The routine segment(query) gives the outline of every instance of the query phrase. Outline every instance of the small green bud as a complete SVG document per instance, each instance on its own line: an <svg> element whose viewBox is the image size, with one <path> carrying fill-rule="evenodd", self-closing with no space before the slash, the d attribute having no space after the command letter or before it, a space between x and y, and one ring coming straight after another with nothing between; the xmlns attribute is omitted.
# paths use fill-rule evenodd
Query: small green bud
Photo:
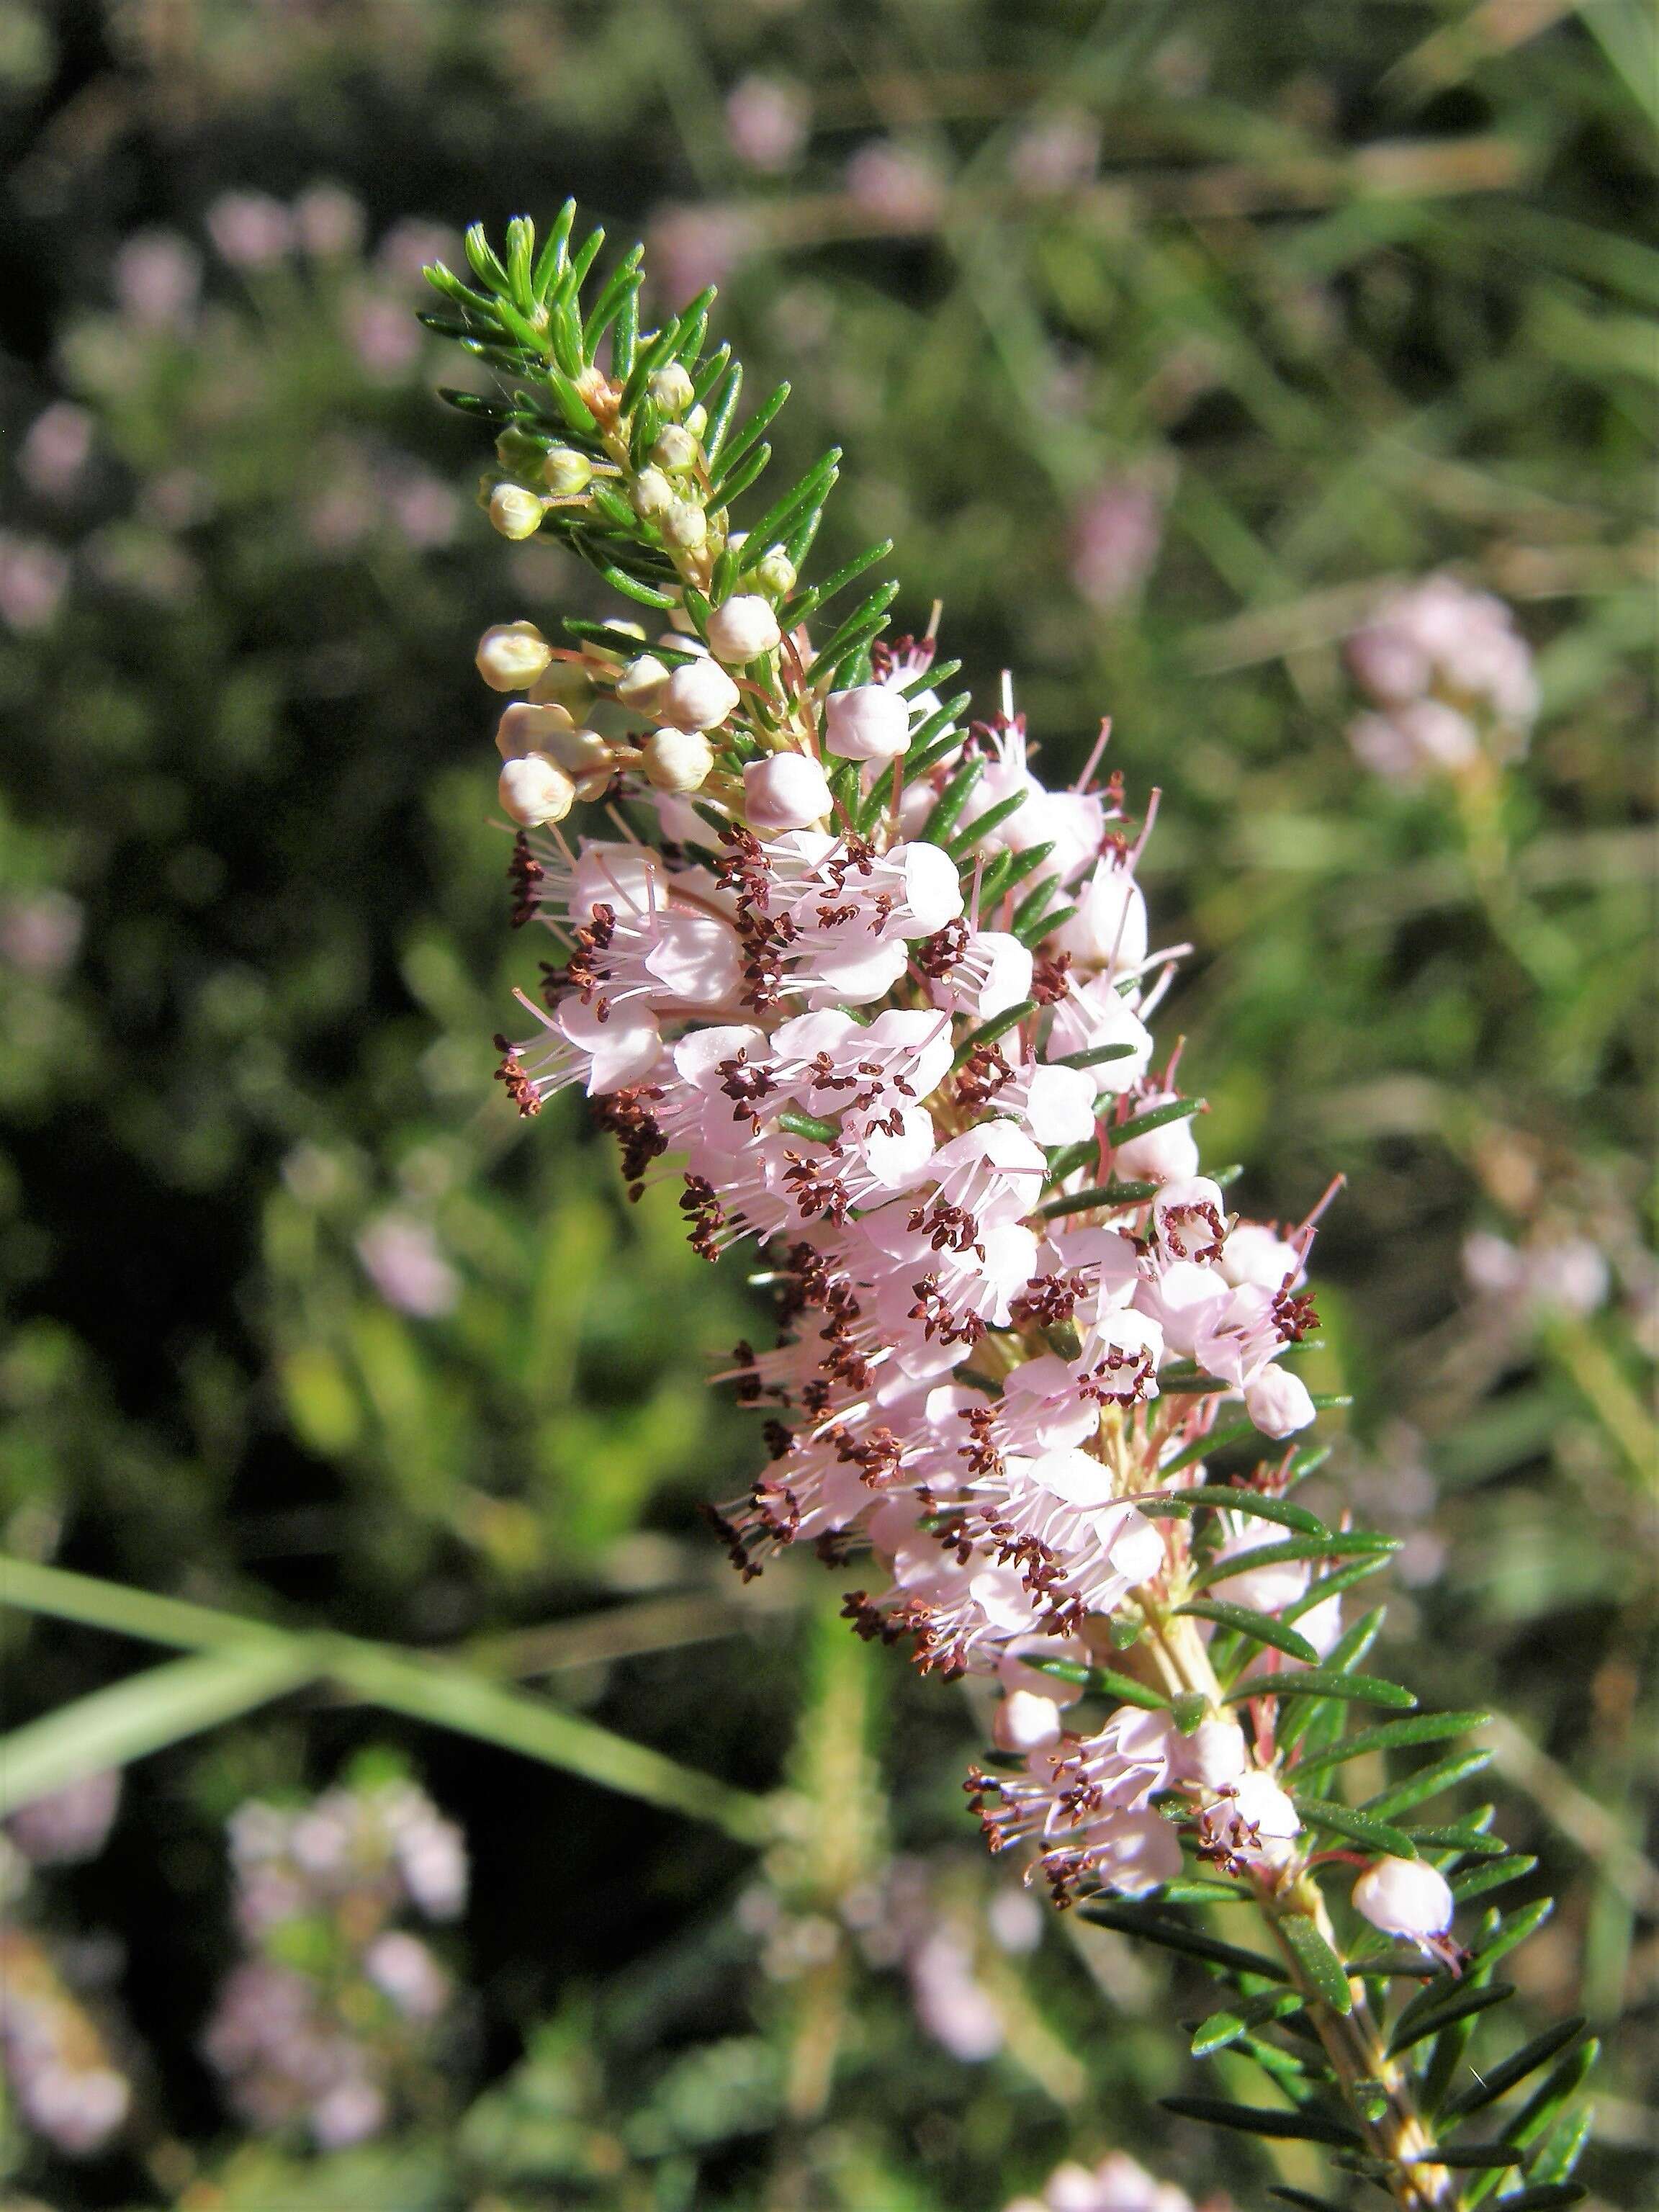
<svg viewBox="0 0 1659 2212"><path fill-rule="evenodd" d="M701 440L708 426L708 412L706 407L699 404L692 408L684 419L684 427L695 437Z"/></svg>
<svg viewBox="0 0 1659 2212"><path fill-rule="evenodd" d="M782 548L775 546L763 556L754 572L756 580L761 590L772 599L782 599L794 589L798 579L796 567Z"/></svg>
<svg viewBox="0 0 1659 2212"><path fill-rule="evenodd" d="M672 422L659 433L652 447L653 459L670 475L685 475L695 468L701 456L701 448L697 439L687 428Z"/></svg>
<svg viewBox="0 0 1659 2212"><path fill-rule="evenodd" d="M671 545L684 550L692 550L702 545L707 537L707 519L703 509L690 501L677 500L660 519L664 539Z"/></svg>
<svg viewBox="0 0 1659 2212"><path fill-rule="evenodd" d="M495 453L502 467L515 476L533 477L539 473L547 451L547 440L520 425L513 424L502 430L495 442Z"/></svg>
<svg viewBox="0 0 1659 2212"><path fill-rule="evenodd" d="M557 496L571 496L585 491L592 477L592 465L587 457L576 450L566 447L555 447L542 457L541 477L550 492Z"/></svg>
<svg viewBox="0 0 1659 2212"><path fill-rule="evenodd" d="M536 494L512 483L497 483L491 494L488 510L490 522L499 533L513 541L525 540L536 532L543 520L544 508L541 498Z"/></svg>
<svg viewBox="0 0 1659 2212"><path fill-rule="evenodd" d="M692 379L684 366L678 362L671 362L650 376L647 387L651 397L665 415L677 417L684 415L691 405L695 394Z"/></svg>
<svg viewBox="0 0 1659 2212"><path fill-rule="evenodd" d="M633 489L632 501L635 512L644 518L660 516L676 503L676 492L669 478L660 469L648 465L637 475Z"/></svg>

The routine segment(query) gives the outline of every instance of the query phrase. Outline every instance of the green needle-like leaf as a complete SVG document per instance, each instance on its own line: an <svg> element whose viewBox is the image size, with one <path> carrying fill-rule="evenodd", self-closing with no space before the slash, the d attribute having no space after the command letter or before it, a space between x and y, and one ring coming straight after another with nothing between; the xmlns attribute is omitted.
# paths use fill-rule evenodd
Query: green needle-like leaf
<svg viewBox="0 0 1659 2212"><path fill-rule="evenodd" d="M1255 1644L1268 1645L1309 1664L1316 1663L1320 1654L1304 1637L1271 1616L1226 1601L1197 1600L1176 1607L1176 1613L1206 1620L1237 1632Z"/></svg>
<svg viewBox="0 0 1659 2212"><path fill-rule="evenodd" d="M1464 2118L1493 2103L1580 2037L1588 2024L1583 2015L1576 2015L1542 2032L1509 2058L1475 2079L1469 2086L1449 2099L1443 2110L1447 2118Z"/></svg>
<svg viewBox="0 0 1659 2212"><path fill-rule="evenodd" d="M1277 1922L1278 1931L1294 1954L1310 1987L1328 2007L1344 2016L1352 2009L1352 1994L1348 1974L1340 1959L1310 1918L1302 1913L1285 1913Z"/></svg>
<svg viewBox="0 0 1659 2212"><path fill-rule="evenodd" d="M1419 1856L1416 1848L1406 1832L1366 1814L1329 1801L1297 1796L1292 1799L1300 1815L1311 1826L1346 1838L1371 1850L1408 1859Z"/></svg>
<svg viewBox="0 0 1659 2212"><path fill-rule="evenodd" d="M1255 1697L1329 1698L1362 1702L1401 1710L1415 1705L1415 1696L1401 1686L1376 1677L1320 1667L1297 1672L1261 1675L1233 1686L1224 1693L1228 1702L1241 1702Z"/></svg>
<svg viewBox="0 0 1659 2212"><path fill-rule="evenodd" d="M1302 2009L1304 2000L1296 1990L1273 1990L1251 1998L1243 1999L1210 2015L1194 2031L1190 2048L1194 2057L1205 2057L1237 2041L1250 2030L1285 2018Z"/></svg>
<svg viewBox="0 0 1659 2212"><path fill-rule="evenodd" d="M1358 2148L1364 2141L1358 2130L1340 2118L1305 2110L1295 2111L1247 2106L1198 2096L1180 2095L1160 2099L1163 2107L1176 2115L1268 2139L1310 2141L1343 2148Z"/></svg>
<svg viewBox="0 0 1659 2212"><path fill-rule="evenodd" d="M1279 1984L1289 1981L1288 1971L1274 1959L1217 1939L1146 1905L1130 1901L1106 1901L1091 1899L1078 1906L1079 1912L1085 1920L1139 1937L1180 1954Z"/></svg>

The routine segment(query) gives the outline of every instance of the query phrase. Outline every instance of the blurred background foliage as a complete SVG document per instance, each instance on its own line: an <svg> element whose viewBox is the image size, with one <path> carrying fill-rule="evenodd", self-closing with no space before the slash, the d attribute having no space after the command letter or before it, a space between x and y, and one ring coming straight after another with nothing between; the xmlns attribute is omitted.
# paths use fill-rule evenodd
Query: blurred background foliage
<svg viewBox="0 0 1659 2212"><path fill-rule="evenodd" d="M489 621L601 610L599 587L551 548L495 540L471 502L483 452L431 396L442 366L412 321L422 258L455 256L460 225L578 198L619 245L647 235L663 306L713 281L757 390L789 376L782 464L848 448L824 562L890 533L915 629L934 596L982 694L1011 664L1051 775L1075 771L1104 711L1131 787L1164 792L1146 879L1164 937L1195 945L1170 1019L1249 1212L1291 1218L1346 1175L1320 1246L1324 1382L1355 1393L1337 1465L1370 1513L1405 1534L1392 1662L1433 1703L1498 1702L1501 1820L1564 1899L1556 1923L1514 1960L1534 2027L1581 2002L1612 2040L1589 2177L1607 2203L1650 2203L1659 1882L1641 1828L1650 1791L1656 1288L1645 1160L1652 1102L1654 165L1659 42L1644 0L1295 0L1267 11L1218 0L0 0L0 703L8 732L0 823L0 1532L5 1553L261 1619L438 1651L749 1791L787 1787L786 1834L769 1851L510 1752L324 1693L298 1695L133 1765L106 1844L13 1829L0 2024L13 2100L0 2161L16 2205L995 2208L1063 2157L1125 2145L1185 2187L1258 2203L1270 2169L1165 2117L1195 1992L1111 1936L1038 1917L965 1832L957 1784L974 1716L835 1626L833 1589L782 1571L740 1593L696 1509L744 1485L753 1433L702 1378L756 1316L738 1259L710 1272L686 1249L669 1190L630 1210L568 1100L526 1130L490 1086L490 1036L532 957L509 933L476 636ZM238 2106L208 2025L243 1947L223 1824L247 1800L303 1808L366 1753L422 1782L467 1841L472 1903L441 1936L443 2021L400 2042L386 2112L339 2123ZM1401 781L1355 759L1342 641L1395 588L1439 568L1510 599L1536 656L1543 705L1526 761ZM17 1729L128 1675L149 1654L124 1636L1 1609L6 1726ZM277 1958L369 2049L386 2027L348 1888L295 1913ZM76 2096L100 2067L128 2084L118 2126Z"/></svg>

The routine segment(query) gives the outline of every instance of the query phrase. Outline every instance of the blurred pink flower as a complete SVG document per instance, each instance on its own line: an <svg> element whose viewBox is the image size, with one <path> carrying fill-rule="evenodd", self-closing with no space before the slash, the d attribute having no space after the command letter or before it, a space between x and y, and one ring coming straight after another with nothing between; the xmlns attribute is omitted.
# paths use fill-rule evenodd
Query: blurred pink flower
<svg viewBox="0 0 1659 2212"><path fill-rule="evenodd" d="M682 307L710 284L725 284L755 243L753 226L740 209L696 204L665 208L653 218L650 230L648 262L654 268L661 297L668 307Z"/></svg>
<svg viewBox="0 0 1659 2212"><path fill-rule="evenodd" d="M453 489L429 471L414 467L390 476L384 489L386 506L393 523L409 546L416 551L439 549L453 542L459 524L462 507Z"/></svg>
<svg viewBox="0 0 1659 2212"><path fill-rule="evenodd" d="M403 285L420 284L423 267L439 260L453 268L462 259L463 251L460 237L450 228L433 219L413 217L396 222L383 236L374 253L374 265L383 276Z"/></svg>
<svg viewBox="0 0 1659 2212"><path fill-rule="evenodd" d="M1156 562L1162 544L1164 500L1158 489L1147 478L1126 476L1103 481L1089 494L1073 516L1070 574L1080 597L1103 611L1117 607L1139 592Z"/></svg>
<svg viewBox="0 0 1659 2212"><path fill-rule="evenodd" d="M1098 166L1103 131L1097 119L1077 110L1060 109L1030 121L1018 134L1009 156L1010 171L1018 184L1032 194L1051 194L1070 191L1092 179Z"/></svg>
<svg viewBox="0 0 1659 2212"><path fill-rule="evenodd" d="M119 1805L123 1779L119 1769L108 1769L90 1775L23 1805L10 1815L5 1826L14 1843L34 1864L65 1864L94 1858L103 1849Z"/></svg>
<svg viewBox="0 0 1659 2212"><path fill-rule="evenodd" d="M0 909L0 959L19 972L49 980L58 978L72 965L81 943L84 918L81 904L66 894L49 887L15 898Z"/></svg>
<svg viewBox="0 0 1659 2212"><path fill-rule="evenodd" d="M779 174L796 164L810 131L811 100L805 88L793 81L752 74L743 78L726 96L725 112L729 142L738 156L755 169Z"/></svg>
<svg viewBox="0 0 1659 2212"><path fill-rule="evenodd" d="M200 291L201 256L186 240L170 231L153 230L137 233L125 242L116 256L113 271L115 293L122 313L129 321L143 328L180 330L189 322Z"/></svg>
<svg viewBox="0 0 1659 2212"><path fill-rule="evenodd" d="M855 204L869 215L894 228L922 229L932 225L940 213L945 199L945 188L935 167L921 155L890 140L876 139L858 149L848 161L846 172L846 188Z"/></svg>
<svg viewBox="0 0 1659 2212"><path fill-rule="evenodd" d="M364 373L374 381L390 383L403 380L416 364L422 350L422 331L406 303L397 302L380 293L367 293L353 302L348 312L348 327L352 348Z"/></svg>
<svg viewBox="0 0 1659 2212"><path fill-rule="evenodd" d="M438 1318L453 1310L461 1285L454 1270L443 1257L430 1226L411 1217L390 1211L379 1216L360 1236L356 1248L359 1259L380 1297L390 1305L416 1318Z"/></svg>
<svg viewBox="0 0 1659 2212"><path fill-rule="evenodd" d="M256 191L228 191L217 198L206 210L205 225L216 247L227 263L248 271L270 267L285 257L295 243L295 222L290 210L268 194Z"/></svg>
<svg viewBox="0 0 1659 2212"><path fill-rule="evenodd" d="M49 404L32 423L21 446L19 470L29 489L44 497L61 497L74 489L91 454L94 420L86 410L67 400Z"/></svg>
<svg viewBox="0 0 1659 2212"><path fill-rule="evenodd" d="M0 619L16 632L31 632L46 628L55 617L70 581L70 562L57 548L44 541L0 533Z"/></svg>
<svg viewBox="0 0 1659 2212"><path fill-rule="evenodd" d="M339 258L356 254L363 245L367 220L364 208L353 194L337 184L319 181L302 192L293 204L293 222L299 243L304 252L319 258Z"/></svg>

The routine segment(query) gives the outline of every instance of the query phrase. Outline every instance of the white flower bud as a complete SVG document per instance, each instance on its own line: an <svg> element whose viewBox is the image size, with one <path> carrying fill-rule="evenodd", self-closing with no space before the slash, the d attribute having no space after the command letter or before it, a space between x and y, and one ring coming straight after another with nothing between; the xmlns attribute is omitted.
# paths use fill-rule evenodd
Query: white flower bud
<svg viewBox="0 0 1659 2212"><path fill-rule="evenodd" d="M648 380L647 391L663 413L674 416L683 416L691 405L695 392L692 378L684 365L677 362L672 362L653 373Z"/></svg>
<svg viewBox="0 0 1659 2212"><path fill-rule="evenodd" d="M830 693L824 707L827 750L842 757L861 760L889 760L907 751L910 740L908 709L900 694L879 684L867 684Z"/></svg>
<svg viewBox="0 0 1659 2212"><path fill-rule="evenodd" d="M707 517L702 507L689 501L676 501L660 518L660 525L665 540L670 544L684 550L691 550L702 546L707 538Z"/></svg>
<svg viewBox="0 0 1659 2212"><path fill-rule="evenodd" d="M702 455L698 439L687 428L672 422L663 428L652 447L653 459L670 475L684 475L692 471Z"/></svg>
<svg viewBox="0 0 1659 2212"><path fill-rule="evenodd" d="M665 514L676 501L675 489L668 477L659 468L647 465L636 477L632 493L632 503L636 513L643 518L649 518Z"/></svg>
<svg viewBox="0 0 1659 2212"><path fill-rule="evenodd" d="M663 720L684 731L704 731L723 725L739 702L739 690L725 671L708 659L699 659L675 668L667 681L656 709Z"/></svg>
<svg viewBox="0 0 1659 2212"><path fill-rule="evenodd" d="M782 830L810 827L830 816L833 803L827 780L818 762L808 756L793 751L778 754L744 767L745 817L756 828Z"/></svg>
<svg viewBox="0 0 1659 2212"><path fill-rule="evenodd" d="M513 541L521 541L534 534L541 524L544 510L539 495L515 484L504 483L496 484L489 499L488 514L493 527L501 535Z"/></svg>
<svg viewBox="0 0 1659 2212"><path fill-rule="evenodd" d="M592 477L592 465L586 456L574 449L556 447L547 453L542 465L543 479L550 493L561 496L571 496L584 491Z"/></svg>
<svg viewBox="0 0 1659 2212"><path fill-rule="evenodd" d="M1317 1413L1307 1388L1299 1377L1279 1364L1269 1364L1244 1387L1244 1407L1251 1421L1262 1433L1280 1440L1311 1425Z"/></svg>
<svg viewBox="0 0 1659 2212"><path fill-rule="evenodd" d="M798 579L798 571L783 548L775 546L767 552L753 572L756 580L765 592L775 599L782 599L793 590Z"/></svg>
<svg viewBox="0 0 1659 2212"><path fill-rule="evenodd" d="M668 728L657 731L647 741L643 748L644 772L648 781L658 790L684 793L701 788L713 767L713 750L706 736L700 732Z"/></svg>
<svg viewBox="0 0 1659 2212"><path fill-rule="evenodd" d="M538 751L552 751L554 738L574 727L573 719L567 708L556 704L539 705L517 701L505 709L496 726L495 744L503 760L519 759Z"/></svg>
<svg viewBox="0 0 1659 2212"><path fill-rule="evenodd" d="M1385 1855L1365 1870L1356 1881L1351 1896L1354 1908L1383 1933L1421 1942L1443 1936L1451 1926L1455 1902L1443 1875L1423 1860L1406 1860Z"/></svg>
<svg viewBox="0 0 1659 2212"><path fill-rule="evenodd" d="M617 678L615 689L618 702L628 708L647 713L655 713L668 680L669 672L665 665L653 655L644 654L625 665Z"/></svg>
<svg viewBox="0 0 1659 2212"><path fill-rule="evenodd" d="M494 690L505 692L526 690L548 669L551 650L538 628L527 620L494 626L484 633L476 653L476 665L484 681Z"/></svg>
<svg viewBox="0 0 1659 2212"><path fill-rule="evenodd" d="M562 819L568 812L576 793L571 777L553 761L540 754L508 760L501 769L498 784L499 801L511 819L526 828Z"/></svg>
<svg viewBox="0 0 1659 2212"><path fill-rule="evenodd" d="M757 594L739 594L730 599L711 614L708 624L708 646L718 659L731 665L744 665L775 648L781 635L770 603Z"/></svg>

